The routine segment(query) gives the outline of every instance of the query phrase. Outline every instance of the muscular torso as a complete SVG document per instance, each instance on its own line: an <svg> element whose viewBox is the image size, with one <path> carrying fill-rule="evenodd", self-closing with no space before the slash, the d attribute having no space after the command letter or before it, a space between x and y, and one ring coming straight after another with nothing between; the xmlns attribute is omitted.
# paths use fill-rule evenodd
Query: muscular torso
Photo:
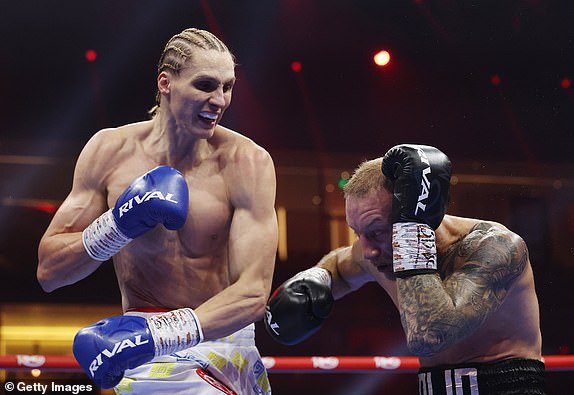
<svg viewBox="0 0 574 395"><path fill-rule="evenodd" d="M187 219L183 228L177 231L169 231L160 225L134 240L112 258L122 296L123 310L153 307L171 309L185 306L194 308L227 287L232 281L227 252L228 239L233 210L229 194L229 185L234 181L226 179L225 165L232 154L231 139L237 144L242 138L222 128L218 127L208 146L192 162L177 167L183 174L189 186L189 207ZM108 164L108 175L104 180L107 191L106 201L109 207L113 207L118 197L134 179L158 165L165 164L151 152L146 150L150 124L143 123L129 126L127 130L118 130L119 138L123 140L119 151Z"/></svg>
<svg viewBox="0 0 574 395"><path fill-rule="evenodd" d="M470 335L453 346L431 357L422 357L421 366L432 366L470 362L483 362L514 358L520 358L541 359L541 335L539 325L539 318L538 303L534 290L532 271L529 265L524 273L512 287L499 308L489 316L483 325Z"/></svg>
<svg viewBox="0 0 574 395"><path fill-rule="evenodd" d="M474 362L483 362L511 358L524 358L541 359L541 336L539 322L539 309L531 266L529 260L520 274L513 280L504 296L502 303L490 313L483 324L466 337L452 346L432 356L419 358L422 366L433 366ZM450 276L467 264L464 256L457 255L457 251L466 244L472 243L473 233L468 234L480 221L450 216L446 216L441 226L437 231L437 247L441 269L441 277L443 284L447 284ZM389 271L380 273L369 262L363 261L361 264L389 294L398 307L398 296L396 281ZM471 308L482 308L479 300L473 307ZM461 287L468 286L462 283ZM454 294L454 290L448 291Z"/></svg>

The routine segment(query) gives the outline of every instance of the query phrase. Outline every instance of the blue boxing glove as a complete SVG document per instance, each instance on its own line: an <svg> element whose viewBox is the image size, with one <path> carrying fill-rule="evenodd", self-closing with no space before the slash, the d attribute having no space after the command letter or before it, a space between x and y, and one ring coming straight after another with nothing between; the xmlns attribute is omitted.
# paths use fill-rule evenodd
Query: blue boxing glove
<svg viewBox="0 0 574 395"><path fill-rule="evenodd" d="M123 377L125 370L136 367L152 360L155 355L154 343L145 318L134 316L113 316L100 321L79 331L74 338L73 349L74 356L84 370L97 386L104 388L111 388L117 385Z"/></svg>
<svg viewBox="0 0 574 395"><path fill-rule="evenodd" d="M104 261L115 255L118 251L135 238L143 234L157 225L162 223L168 230L176 230L182 227L186 221L188 205L188 189L187 184L182 174L174 168L167 166L159 166L133 181L119 197L114 207L103 214L83 231L83 244L90 257L96 260Z"/></svg>
<svg viewBox="0 0 574 395"><path fill-rule="evenodd" d="M167 229L176 230L182 227L186 220L188 204L188 190L186 182L182 174L174 168L167 166L159 166L133 181L131 185L120 195L112 212L115 221L120 231L129 238L135 238L146 232L161 222Z"/></svg>
<svg viewBox="0 0 574 395"><path fill-rule="evenodd" d="M106 389L118 385L124 375L125 370L132 369L148 362L157 356L166 355L194 346L203 340L203 336L199 321L192 309L184 308L144 318L139 316L112 316L80 330L74 338L73 351L75 358L86 373L94 382L98 386Z"/></svg>

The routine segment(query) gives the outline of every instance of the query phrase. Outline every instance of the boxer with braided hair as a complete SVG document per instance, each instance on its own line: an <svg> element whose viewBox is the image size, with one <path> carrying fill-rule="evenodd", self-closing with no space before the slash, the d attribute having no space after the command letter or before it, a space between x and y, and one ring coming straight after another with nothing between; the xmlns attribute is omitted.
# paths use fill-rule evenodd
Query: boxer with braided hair
<svg viewBox="0 0 574 395"><path fill-rule="evenodd" d="M211 50L223 53L230 54L235 61L235 58L228 48L220 39L210 32L195 28L189 28L175 35L167 42L158 62L157 70L158 76L162 71L170 70L173 74L177 76L181 70L191 58L196 50ZM156 94L156 104L149 112L153 116L159 108L161 95L158 90Z"/></svg>
<svg viewBox="0 0 574 395"><path fill-rule="evenodd" d="M120 289L124 314L103 319L79 331L74 340L73 353L86 373L100 388L115 388L116 393L155 394L193 393L203 395L271 393L267 375L254 341L254 322L262 318L270 291L277 244L277 222L274 209L276 184L274 165L268 152L246 137L219 124L230 103L235 79L235 59L227 47L211 33L197 29L187 29L169 39L159 62L157 78L157 107L151 120L98 131L85 145L76 163L71 192L58 210L40 242L37 278L46 292L77 283L98 269L107 260L112 260Z"/></svg>

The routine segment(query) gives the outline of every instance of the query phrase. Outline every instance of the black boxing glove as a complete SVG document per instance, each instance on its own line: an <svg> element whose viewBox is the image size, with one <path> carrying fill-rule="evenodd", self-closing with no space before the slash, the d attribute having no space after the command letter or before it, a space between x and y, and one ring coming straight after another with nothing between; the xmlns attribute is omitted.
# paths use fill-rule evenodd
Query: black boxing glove
<svg viewBox="0 0 574 395"><path fill-rule="evenodd" d="M391 219L393 223L393 269L398 278L418 274L433 272L437 271L437 263L435 237L434 231L438 228L445 214L448 202L451 171L451 163L446 155L434 147L422 145L396 145L385 154L382 163L382 173L393 183L393 198Z"/></svg>
<svg viewBox="0 0 574 395"><path fill-rule="evenodd" d="M293 345L303 341L319 330L332 308L334 301L331 290L331 273L325 269L317 267L313 267L297 274L275 290L270 298L266 307L266 316L264 320L265 327L269 335L278 342L285 345Z"/></svg>

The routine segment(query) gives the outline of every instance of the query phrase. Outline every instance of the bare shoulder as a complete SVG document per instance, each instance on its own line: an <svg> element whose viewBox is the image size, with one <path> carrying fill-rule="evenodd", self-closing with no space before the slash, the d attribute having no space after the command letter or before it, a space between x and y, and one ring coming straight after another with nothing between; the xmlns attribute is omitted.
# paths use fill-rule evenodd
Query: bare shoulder
<svg viewBox="0 0 574 395"><path fill-rule="evenodd" d="M498 222L486 220L446 215L437 231L437 241L440 245L440 248L449 248L453 243L477 232L498 233L503 234L516 235L506 227Z"/></svg>
<svg viewBox="0 0 574 395"><path fill-rule="evenodd" d="M269 152L249 138L229 129L219 126L214 135L212 141L218 153L221 171L227 185L232 203L237 207L244 207L252 204L255 198L274 202L276 185L275 167L271 156Z"/></svg>
<svg viewBox="0 0 574 395"><path fill-rule="evenodd" d="M152 120L147 121L132 123L117 127L101 129L92 136L86 145L87 146L93 146L103 150L112 150L116 151L121 148L125 147L128 143L133 142L141 141L145 135L149 134L152 128Z"/></svg>
<svg viewBox="0 0 574 395"><path fill-rule="evenodd" d="M249 138L229 129L219 126L212 140L218 152L219 159L222 170L228 183L233 185L239 182L242 185L255 183L261 180L271 181L275 182L275 170L273 161L269 152Z"/></svg>
<svg viewBox="0 0 574 395"><path fill-rule="evenodd" d="M121 144L115 129L102 129L93 135L84 146L77 160L74 179L76 184L83 185L89 188L100 189L103 182L102 175L106 173L108 167L111 161L103 160L103 158L115 158L114 153L118 152L118 148Z"/></svg>
<svg viewBox="0 0 574 395"><path fill-rule="evenodd" d="M236 166L239 165L264 165L273 166L273 162L269 152L249 138L237 132L219 125L217 128L212 141L221 151L223 159Z"/></svg>
<svg viewBox="0 0 574 395"><path fill-rule="evenodd" d="M128 141L126 131L130 129L127 127L113 128L109 128L103 129L95 133L87 142L82 151L83 159L88 159L92 165L100 162L105 163L110 160L114 160L115 155L121 152L127 141ZM108 160L101 160L105 158Z"/></svg>
<svg viewBox="0 0 574 395"><path fill-rule="evenodd" d="M436 231L436 238L437 248L439 255L450 249L453 245L476 230L496 229L509 230L501 224L491 221L448 215L446 215Z"/></svg>
<svg viewBox="0 0 574 395"><path fill-rule="evenodd" d="M81 180L87 183L105 183L105 179L115 170L119 167L121 163L134 154L138 140L137 136L145 132L148 127L146 122L134 123L119 127L102 129L94 134L85 145L81 152L76 165L76 176Z"/></svg>
<svg viewBox="0 0 574 395"><path fill-rule="evenodd" d="M491 221L487 221L457 217L447 217L437 232L449 241L441 245L439 249L439 257L442 275L447 276L456 271L462 270L468 274L477 273L489 273L493 281L510 282L522 273L528 264L528 251L524 240L518 235L499 223Z"/></svg>

